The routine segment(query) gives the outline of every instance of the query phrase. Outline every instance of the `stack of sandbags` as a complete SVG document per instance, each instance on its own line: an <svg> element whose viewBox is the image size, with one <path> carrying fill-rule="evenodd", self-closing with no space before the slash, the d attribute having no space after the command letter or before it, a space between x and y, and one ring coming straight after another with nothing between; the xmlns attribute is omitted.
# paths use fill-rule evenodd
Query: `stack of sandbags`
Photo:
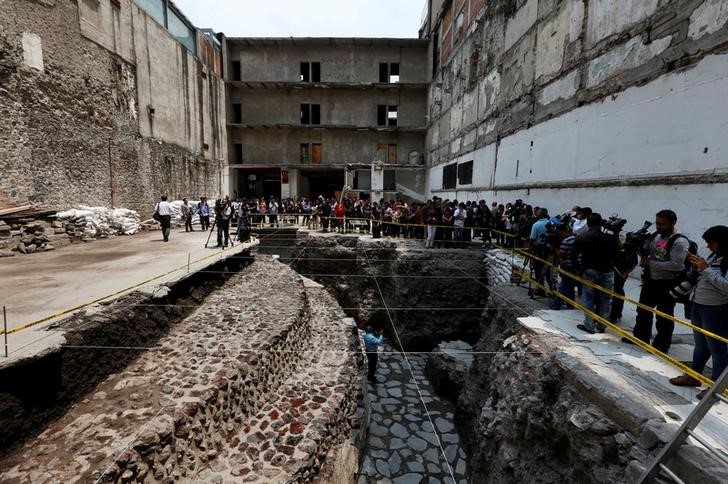
<svg viewBox="0 0 728 484"><path fill-rule="evenodd" d="M182 209L183 201L177 200L170 203L174 211L174 215L172 216L171 223L173 225L184 225L184 221L182 217ZM199 201L194 201L188 200L188 204L191 208L193 214L192 219L192 223L195 224L199 223L199 218L198 209Z"/></svg>
<svg viewBox="0 0 728 484"><path fill-rule="evenodd" d="M63 221L67 234L86 240L92 240L117 235L130 235L140 231L140 217L136 211L125 209L112 209L105 207L90 207L82 205L78 208L56 213L57 220Z"/></svg>

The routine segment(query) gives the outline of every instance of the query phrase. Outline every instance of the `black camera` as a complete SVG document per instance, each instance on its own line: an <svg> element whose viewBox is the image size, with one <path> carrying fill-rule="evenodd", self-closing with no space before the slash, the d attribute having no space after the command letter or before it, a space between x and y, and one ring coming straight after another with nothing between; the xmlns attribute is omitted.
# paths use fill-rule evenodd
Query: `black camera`
<svg viewBox="0 0 728 484"><path fill-rule="evenodd" d="M635 254L637 253L643 255L649 253L649 244L653 237L649 230L652 224L651 222L645 221L643 225L639 230L627 233L623 245L624 251L631 254Z"/></svg>
<svg viewBox="0 0 728 484"><path fill-rule="evenodd" d="M607 219L602 221L602 227L606 230L610 232L614 235L619 235L627 221L626 219L620 218L617 216L612 216Z"/></svg>

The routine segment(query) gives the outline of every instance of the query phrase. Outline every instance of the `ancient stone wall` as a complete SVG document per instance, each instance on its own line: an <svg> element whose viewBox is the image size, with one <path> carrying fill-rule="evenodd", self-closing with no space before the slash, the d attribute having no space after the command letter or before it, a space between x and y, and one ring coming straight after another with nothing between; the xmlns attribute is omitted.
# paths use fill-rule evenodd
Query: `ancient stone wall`
<svg viewBox="0 0 728 484"><path fill-rule="evenodd" d="M500 283L494 279L487 309L483 314L480 339L474 347L474 358L458 400L456 423L467 447L471 482L528 482L538 475L538 481L545 483L598 483L635 482L644 468L677 430L677 425L668 422L656 409L660 397L629 391L622 375L605 371L599 360L585 351L569 355L567 348L572 342L565 338L532 333L517 320L539 308L539 302L525 298L525 289ZM668 466L688 482L721 482L725 480L725 469L702 448L691 445L684 446ZM506 276L506 265L500 260L500 267L491 272L495 278Z"/></svg>
<svg viewBox="0 0 728 484"><path fill-rule="evenodd" d="M145 30L130 31L118 45L105 37L92 40L94 31L88 28L88 8L110 2L84 2L82 11L76 2L46 0L31 1L5 0L0 21L0 163L0 198L10 205L36 201L48 209L65 209L78 204L113 206L135 209L148 216L161 192L175 199L184 196L216 195L220 194L226 146L222 139L224 118L222 81L194 58L178 43L149 18L128 0L106 12L115 15L121 30L134 19L145 22ZM123 47L134 39L138 45L143 40L147 51L166 49L173 54L163 59L155 58L155 69L168 71L168 80L152 76L149 58ZM161 124L166 116L163 108L156 114L148 108L155 102L183 109L180 114L169 113L168 117L183 118L187 111L188 124L177 119L165 130L142 129L156 116ZM175 79L180 57L190 66ZM188 78L201 79L203 74L207 85L191 87ZM159 89L165 91L169 99L160 98ZM157 91L149 90L149 83L158 85ZM142 94L147 102L140 107Z"/></svg>
<svg viewBox="0 0 728 484"><path fill-rule="evenodd" d="M439 251L433 252L421 248L421 242L405 242L398 247L397 242L368 239L355 236L321 236L312 232L306 241L294 266L302 275L308 275L328 288L341 304L361 325L370 324L383 329L396 345L400 344L408 351L429 351L441 341L460 339L473 342L478 338L480 314L487 297L485 265L479 252L466 250Z"/></svg>
<svg viewBox="0 0 728 484"><path fill-rule="evenodd" d="M0 482L39 482L45 479L62 482L158 482L179 481L214 482L233 481L310 482L324 476L345 476L349 481L357 469L357 430L362 424L362 359L350 323L332 297L319 285L298 276L288 266L269 260L258 260L206 298L203 303L125 367L108 376L81 401L22 448L4 457ZM280 297L270 297L269 287L276 287ZM83 351L82 345L65 351Z"/></svg>

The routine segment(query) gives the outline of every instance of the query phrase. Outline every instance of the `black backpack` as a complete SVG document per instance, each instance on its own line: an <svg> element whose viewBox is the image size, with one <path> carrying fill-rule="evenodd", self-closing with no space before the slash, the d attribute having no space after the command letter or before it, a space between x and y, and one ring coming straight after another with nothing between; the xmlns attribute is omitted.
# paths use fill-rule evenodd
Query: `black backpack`
<svg viewBox="0 0 728 484"><path fill-rule="evenodd" d="M667 243L666 250L668 257L676 240L684 237L688 242L688 254L697 255L698 253L698 244L682 234L676 234L671 236ZM678 282L682 282L688 278L688 274L693 270L693 265L689 262L689 258L686 255L683 268L677 277Z"/></svg>

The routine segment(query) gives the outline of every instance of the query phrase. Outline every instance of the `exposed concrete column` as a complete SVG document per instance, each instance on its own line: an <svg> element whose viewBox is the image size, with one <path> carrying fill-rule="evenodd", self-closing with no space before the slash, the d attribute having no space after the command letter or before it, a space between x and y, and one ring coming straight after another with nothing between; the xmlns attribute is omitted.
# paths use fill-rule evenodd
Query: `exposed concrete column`
<svg viewBox="0 0 728 484"><path fill-rule="evenodd" d="M297 174L297 170L291 170L286 167L281 167L281 199L288 198L296 194L297 188L297 182L290 179Z"/></svg>
<svg viewBox="0 0 728 484"><path fill-rule="evenodd" d="M298 169L294 169L288 168L288 184L289 196L298 196L303 195L299 189L299 177L300 173ZM282 198L283 196L283 188L287 185L282 185Z"/></svg>
<svg viewBox="0 0 728 484"><path fill-rule="evenodd" d="M372 164L371 173L371 197L372 201L378 201L384 197L384 167L383 163L375 160Z"/></svg>

